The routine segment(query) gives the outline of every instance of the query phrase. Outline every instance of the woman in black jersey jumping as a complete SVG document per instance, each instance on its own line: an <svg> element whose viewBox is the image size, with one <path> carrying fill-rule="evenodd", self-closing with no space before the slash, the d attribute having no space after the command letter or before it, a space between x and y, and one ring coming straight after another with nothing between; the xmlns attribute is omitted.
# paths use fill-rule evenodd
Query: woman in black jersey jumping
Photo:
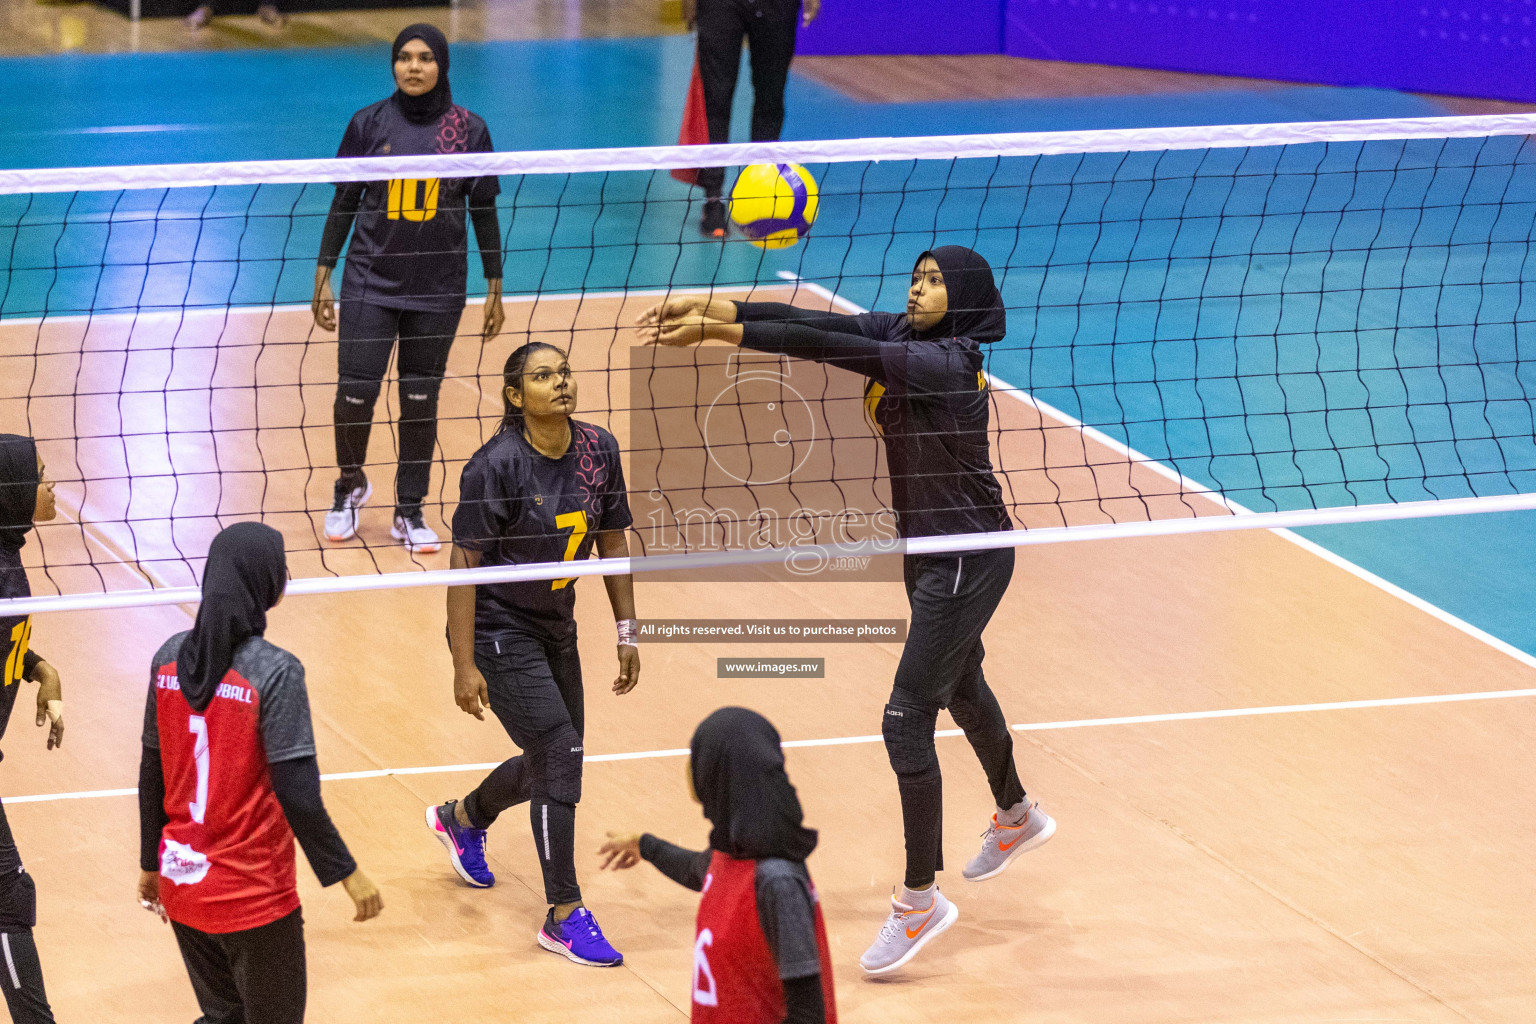
<svg viewBox="0 0 1536 1024"><path fill-rule="evenodd" d="M920 254L912 271L906 314L836 315L775 303L747 303L701 297L673 298L641 314L640 334L649 344L684 345L713 340L820 361L866 376L865 403L885 444L898 530L903 538L1002 531L1012 527L990 460L987 432L989 405L980 347L1005 335L1005 311L989 265L977 252L959 246L945 246ZM965 733L986 772L997 808L979 851L962 872L972 881L993 877L1018 855L1047 841L1056 823L1026 797L1015 767L1010 730L982 671L982 633L1006 590L1015 563L1012 547L929 556L904 555L904 574L912 618L882 727L889 760L897 776L905 831L906 871L903 890L860 966L873 975L897 970L958 917L958 909L937 890L936 873L942 866L942 782L933 739L938 711L946 708Z"/></svg>
<svg viewBox="0 0 1536 1024"><path fill-rule="evenodd" d="M374 408L397 336L400 413L399 454L392 536L413 552L436 553L441 541L421 516L436 439L438 392L466 301L467 254L466 207L474 225L487 287L482 337L491 340L502 327L500 230L495 201L500 186L495 176L472 178L413 178L338 184L321 243L312 306L315 323L325 331L339 328L330 280L348 233L353 232L341 288L337 390L334 408L336 458L340 472L325 525L326 539L337 543L356 536L359 509L373 493L364 469ZM448 79L449 57L446 38L432 25L415 24L400 32L391 51L397 92L353 115L337 153L338 158L488 152L493 148L484 120L452 102Z"/></svg>
<svg viewBox="0 0 1536 1024"><path fill-rule="evenodd" d="M486 830L502 811L526 800L550 910L536 938L542 947L584 965L613 966L623 962L583 904L574 863L575 808L580 799L583 762L584 701L574 613L574 578L448 588L448 637L454 664L454 697L460 708L480 720L488 706L524 753L501 764L466 798L426 809L426 822L448 851L454 870L469 884L486 888L495 880L484 858ZM500 430L466 463L453 524L452 568L586 560L595 545L601 558L628 554L625 532L632 522L617 442L607 430L575 419L577 387L564 351L537 341L513 350L504 368L504 418ZM627 694L640 679L632 575L604 577L617 628L619 673L611 689Z"/></svg>
<svg viewBox="0 0 1536 1024"><path fill-rule="evenodd" d="M51 1024L54 1020L46 995L40 962L32 931L36 923L36 885L25 870L3 808L0 804L0 948L6 970L0 972L0 982L12 1020L18 1024ZM31 592L20 552L33 523L51 521L56 515L52 481L47 478L32 437L0 433L0 599L28 598ZM50 725L46 748L53 750L63 742L63 705L59 676L51 665L30 648L31 617L0 614L0 737L5 731L24 679L38 683L36 725Z"/></svg>

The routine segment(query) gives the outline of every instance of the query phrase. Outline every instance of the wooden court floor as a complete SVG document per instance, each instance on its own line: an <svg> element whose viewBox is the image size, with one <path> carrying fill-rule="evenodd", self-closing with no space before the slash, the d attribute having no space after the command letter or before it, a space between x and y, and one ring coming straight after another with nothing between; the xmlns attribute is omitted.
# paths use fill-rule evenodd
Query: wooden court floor
<svg viewBox="0 0 1536 1024"><path fill-rule="evenodd" d="M590 756L577 828L584 894L627 963L614 971L574 967L534 945L544 901L525 819L509 812L490 836L497 887L474 891L458 883L421 820L424 805L464 794L482 773L453 767L498 760L514 750L497 725L467 718L452 705L440 589L290 599L273 613L268 635L306 663L323 771L365 775L326 782L326 802L358 860L384 888L386 911L378 921L355 926L340 887L322 892L300 868L310 943L311 1020L412 1023L466 1014L495 1020L556 1021L584 1012L637 1023L687 1017L696 898L648 868L598 875L594 853L606 829L644 830L703 847L707 829L685 793L681 749L702 716L725 703L759 708L792 740L848 740L790 749L787 764L822 843L809 862L825 907L843 1020L911 1023L1008 1018L1060 1022L1528 1021L1536 1017L1536 897L1528 878L1536 821L1530 742L1536 707L1523 698L1112 723L1126 717L1526 689L1536 685L1530 659L1511 656L1280 535L1257 532L1022 548L1013 584L987 635L988 675L1011 722L1041 726L1015 733L1025 787L1060 821L1058 837L993 881L970 885L958 876L990 813L986 783L962 739L938 741L947 784L944 888L962 910L958 925L894 980L864 980L855 962L880 925L903 862L895 785L875 733L899 652L894 645L645 645L640 688L622 699L606 692L614 667L606 601L596 581L578 583ZM49 755L22 702L6 738L0 792L40 898L38 940L59 1020L190 1021L197 1013L169 931L135 904L137 806L131 795L69 796L134 785L149 655L167 635L190 624L190 607L40 615L33 644L61 669L69 705L67 745ZM1168 497L1169 481L1007 394L996 397L1012 493L1082 497L1115 487L1121 504L1072 503L1074 522L1112 515L1222 512L1204 499ZM642 617L906 617L898 583L646 581L636 590ZM718 680L717 656L825 656L825 680ZM310 528L301 511L326 480L296 487L281 524L294 544ZM259 447L274 459L291 457L304 429L275 427ZM75 527L80 544L121 551L123 537ZM583 382L585 415L595 419L614 399ZM271 365L320 389L324 351L314 367ZM444 449L472 440L467 418L445 432ZM0 425L13 430L15 396L0 396ZM496 367L514 339L503 337L482 358ZM579 366L607 351L601 343L577 349ZM380 568L408 568L408 559L380 551ZM372 571L356 551L337 571ZM51 532L50 550L67 554L64 529ZM616 325L630 309L594 313ZM461 342L454 359L483 361ZM388 530L382 509L364 530Z"/></svg>

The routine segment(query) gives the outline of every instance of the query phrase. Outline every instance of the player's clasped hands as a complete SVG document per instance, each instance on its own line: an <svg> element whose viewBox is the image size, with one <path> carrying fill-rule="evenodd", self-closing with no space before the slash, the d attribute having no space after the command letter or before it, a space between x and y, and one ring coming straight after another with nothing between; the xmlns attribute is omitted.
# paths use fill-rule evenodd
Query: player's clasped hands
<svg viewBox="0 0 1536 1024"><path fill-rule="evenodd" d="M706 327L726 322L707 316L709 300L704 296L684 296L670 298L642 312L636 321L636 331L643 343L649 345L688 346L704 340Z"/></svg>

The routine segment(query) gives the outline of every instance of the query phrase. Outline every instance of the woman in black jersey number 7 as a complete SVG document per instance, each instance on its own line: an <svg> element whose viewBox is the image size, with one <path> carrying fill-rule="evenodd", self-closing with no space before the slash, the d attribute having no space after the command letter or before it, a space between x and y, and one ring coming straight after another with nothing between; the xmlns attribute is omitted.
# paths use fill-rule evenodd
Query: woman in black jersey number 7
<svg viewBox="0 0 1536 1024"><path fill-rule="evenodd" d="M412 178L338 184L321 242L312 307L316 324L324 330L339 330L337 391L334 406L336 456L340 473L324 528L328 541L342 542L357 534L359 509L373 493L364 471L374 408L397 336L400 416L393 536L413 552L436 553L441 542L421 516L436 441L438 393L466 301L467 257L466 209L474 225L487 287L482 336L488 342L502 327L500 230L495 201L500 186L495 176L464 178ZM355 113L340 144L338 158L491 152L491 138L483 119L452 102L448 81L449 56L446 38L432 25L415 24L400 32L391 51L397 92ZM330 280L348 233L353 234L342 281L339 325Z"/></svg>
<svg viewBox="0 0 1536 1024"><path fill-rule="evenodd" d="M541 946L581 964L611 967L623 962L582 902L574 861L575 808L580 799L583 764L584 701L574 613L574 578L449 587L447 605L448 638L454 662L454 696L460 708L480 720L488 706L524 753L502 763L466 798L426 809L427 824L447 849L455 871L472 886L491 886L495 879L484 859L486 829L507 809L526 800L550 910L536 938ZM577 388L564 351L537 341L513 350L504 368L504 418L500 430L465 465L453 528L453 568L585 560L595 545L601 558L627 556L626 530L632 523L617 442L607 430L575 419ZM640 679L632 575L604 576L617 626L618 674L611 689L626 695Z"/></svg>
<svg viewBox="0 0 1536 1024"><path fill-rule="evenodd" d="M885 444L899 533L903 538L1002 531L1012 526L991 466L987 433L989 404L980 345L1003 338L1006 314L988 262L969 248L946 246L920 254L912 271L906 313L830 314L774 303L746 303L700 297L670 299L641 315L638 330L646 342L677 346L712 340L817 360L865 376L865 405ZM1015 561L1012 547L933 556L904 556L904 578L912 613L909 632L882 722L886 751L898 781L906 844L906 875L890 916L860 963L871 975L896 971L957 918L958 910L936 887L936 872L942 868L942 782L934 742L936 715L946 708L964 732L986 773L998 808L964 877L977 881L1000 873L1017 855L1044 843L1055 831L1055 822L1027 799L1015 768L1010 730L983 673L982 633L1006 590Z"/></svg>

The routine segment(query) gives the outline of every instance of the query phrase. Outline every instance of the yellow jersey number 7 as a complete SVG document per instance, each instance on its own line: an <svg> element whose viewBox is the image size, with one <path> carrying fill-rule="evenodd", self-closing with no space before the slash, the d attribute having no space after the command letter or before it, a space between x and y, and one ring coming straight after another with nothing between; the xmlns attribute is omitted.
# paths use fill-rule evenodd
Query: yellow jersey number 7
<svg viewBox="0 0 1536 1024"><path fill-rule="evenodd" d="M29 648L31 628L31 616L24 618L13 627L10 634L10 652L5 662L3 676L3 686L9 686L21 681L25 666L25 656Z"/></svg>
<svg viewBox="0 0 1536 1024"><path fill-rule="evenodd" d="M571 528L571 532L562 561L573 561L589 528L586 510L577 511L558 515L555 520L557 529ZM551 591L562 589L573 581L575 577L552 580Z"/></svg>

